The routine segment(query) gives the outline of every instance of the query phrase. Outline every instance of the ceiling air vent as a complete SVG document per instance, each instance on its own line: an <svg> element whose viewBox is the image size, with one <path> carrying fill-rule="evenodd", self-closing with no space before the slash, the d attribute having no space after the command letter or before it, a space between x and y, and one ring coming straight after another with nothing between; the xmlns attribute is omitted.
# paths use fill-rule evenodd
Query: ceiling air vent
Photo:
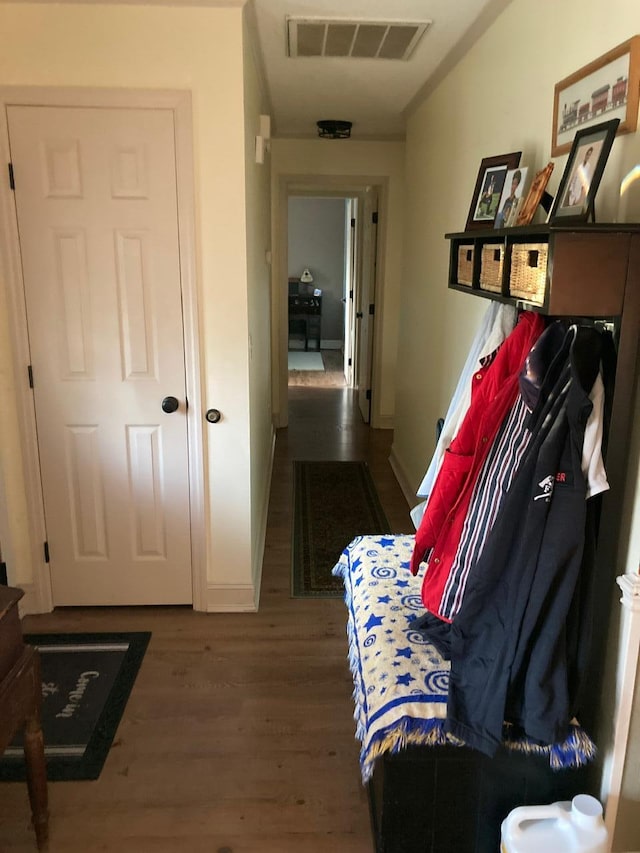
<svg viewBox="0 0 640 853"><path fill-rule="evenodd" d="M431 21L414 22L384 21L359 21L340 19L315 19L287 17L288 45L289 57L341 57L407 60L422 36L430 25Z"/></svg>

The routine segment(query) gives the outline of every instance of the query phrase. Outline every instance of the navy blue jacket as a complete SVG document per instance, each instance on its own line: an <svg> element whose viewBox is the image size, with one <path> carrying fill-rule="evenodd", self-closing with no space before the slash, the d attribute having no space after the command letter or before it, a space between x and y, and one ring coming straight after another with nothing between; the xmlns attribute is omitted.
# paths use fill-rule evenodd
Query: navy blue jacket
<svg viewBox="0 0 640 853"><path fill-rule="evenodd" d="M468 582L462 606L450 629L451 667L446 730L491 756L502 741L504 720L513 724L531 739L547 745L565 739L573 713L572 698L574 672L570 657L589 614L584 601L583 565L586 507L586 486L581 466L584 431L592 406L588 396L600 366L602 335L592 327L572 327L566 336L531 421L532 439L483 551Z"/></svg>

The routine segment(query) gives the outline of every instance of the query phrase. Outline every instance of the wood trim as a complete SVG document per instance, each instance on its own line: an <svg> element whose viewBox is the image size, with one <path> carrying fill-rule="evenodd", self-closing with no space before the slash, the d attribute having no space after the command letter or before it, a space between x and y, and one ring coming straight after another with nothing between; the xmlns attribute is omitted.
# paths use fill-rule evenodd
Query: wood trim
<svg viewBox="0 0 640 853"><path fill-rule="evenodd" d="M579 301L585 316L614 317L622 315L630 235L624 232L619 234L590 233L583 230L575 233L558 233L553 235L550 244L550 267L548 271L548 312L553 315L570 315L575 312L576 294L566 288L554 288L554 281L568 281L572 279L580 283ZM605 281L603 273L607 276Z"/></svg>
<svg viewBox="0 0 640 853"><path fill-rule="evenodd" d="M395 476L398 482L409 507L412 508L422 500L416 496L415 490L411 488L410 481L397 454L394 446L392 446L390 451L389 462Z"/></svg>
<svg viewBox="0 0 640 853"><path fill-rule="evenodd" d="M206 610L207 581L205 540L205 487L203 463L205 456L202 410L198 291L196 265L195 195L193 149L193 127L191 93L176 93L177 101L174 107L179 247L182 285L185 358L185 372L188 406L187 412L192 566L193 594L193 606L195 610Z"/></svg>
<svg viewBox="0 0 640 853"><path fill-rule="evenodd" d="M189 0L189 6L200 7L211 7L216 8L223 7L242 8L247 4L248 0ZM175 0L145 0L145 4L151 6L160 6L175 5ZM99 0L99 2L109 5L129 5L132 0ZM18 2L34 2L44 4L56 3L60 0L18 0ZM73 0L80 5L94 5L98 0Z"/></svg>
<svg viewBox="0 0 640 853"><path fill-rule="evenodd" d="M93 107L132 108L163 108L175 110L185 100L191 101L190 91L169 89L161 90L148 90L135 88L127 89L116 89L96 87L89 88L30 86L1 86L0 95L4 107L11 105Z"/></svg>
<svg viewBox="0 0 640 853"><path fill-rule="evenodd" d="M95 88L0 86L0 151L9 163L10 155L6 110L9 105L57 106L171 109L174 115L178 221L183 309L186 384L189 406L187 414L191 532L193 608L197 610L207 610L207 590L205 536L205 488L203 462L205 456L201 412L200 349L196 249L195 202L191 92L181 90L107 89ZM42 543L46 538L33 399L23 375L29 360L27 323L14 198L7 181L2 181L0 191L0 246L9 300L9 312L13 335L14 372L20 409L19 418L23 440L25 477L29 514L29 533L32 546L32 574L35 595L29 598L29 612L47 612L53 610L50 571L42 561Z"/></svg>
<svg viewBox="0 0 640 853"><path fill-rule="evenodd" d="M46 533L40 477L39 458L33 394L26 379L27 367L30 361L26 312L14 194L6 179L0 181L0 262L7 300L7 311L10 329L17 416L21 437L22 464L27 508L27 530L30 546L30 564L20 567L19 575L14 566L7 562L10 582L28 591L20 608L26 612L50 612L53 608L50 573L44 561L42 544L46 539ZM4 163L11 161L6 108L9 102L8 89L0 88L0 152ZM9 555L15 553L10 530L7 531L3 547ZM23 579L30 579L24 584Z"/></svg>
<svg viewBox="0 0 640 853"><path fill-rule="evenodd" d="M640 576L625 574L617 578L617 583L622 591L622 614L618 645L619 654L616 679L613 741L604 759L601 789L601 799L606 802L605 821L611 839L613 840L621 795L623 776L630 729L638 667L638 653L640 649Z"/></svg>

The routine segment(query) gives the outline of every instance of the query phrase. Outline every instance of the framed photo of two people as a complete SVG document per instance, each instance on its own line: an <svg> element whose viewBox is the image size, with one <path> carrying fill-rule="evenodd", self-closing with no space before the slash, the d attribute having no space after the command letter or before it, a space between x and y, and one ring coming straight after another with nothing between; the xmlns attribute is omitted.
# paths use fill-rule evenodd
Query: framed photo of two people
<svg viewBox="0 0 640 853"><path fill-rule="evenodd" d="M503 193L510 189L512 183L520 161L521 152L513 152L506 154L482 159L478 174L466 226L466 230L492 227L501 208ZM519 179L521 188L524 182L520 173ZM507 173L511 173L508 186L507 184Z"/></svg>

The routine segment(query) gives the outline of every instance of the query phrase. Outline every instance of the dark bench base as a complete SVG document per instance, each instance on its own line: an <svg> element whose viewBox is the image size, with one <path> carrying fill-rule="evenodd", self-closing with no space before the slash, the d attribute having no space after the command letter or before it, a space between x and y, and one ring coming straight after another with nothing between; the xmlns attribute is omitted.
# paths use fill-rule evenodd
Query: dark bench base
<svg viewBox="0 0 640 853"><path fill-rule="evenodd" d="M590 793L597 797L594 766L554 771L549 766L548 757L518 753L503 749L492 760L468 748L446 747L413 747L395 755L386 755L379 759L369 786L370 809L375 853L497 853L500 849L500 824L509 812L517 806L549 803L572 799L577 793Z"/></svg>

